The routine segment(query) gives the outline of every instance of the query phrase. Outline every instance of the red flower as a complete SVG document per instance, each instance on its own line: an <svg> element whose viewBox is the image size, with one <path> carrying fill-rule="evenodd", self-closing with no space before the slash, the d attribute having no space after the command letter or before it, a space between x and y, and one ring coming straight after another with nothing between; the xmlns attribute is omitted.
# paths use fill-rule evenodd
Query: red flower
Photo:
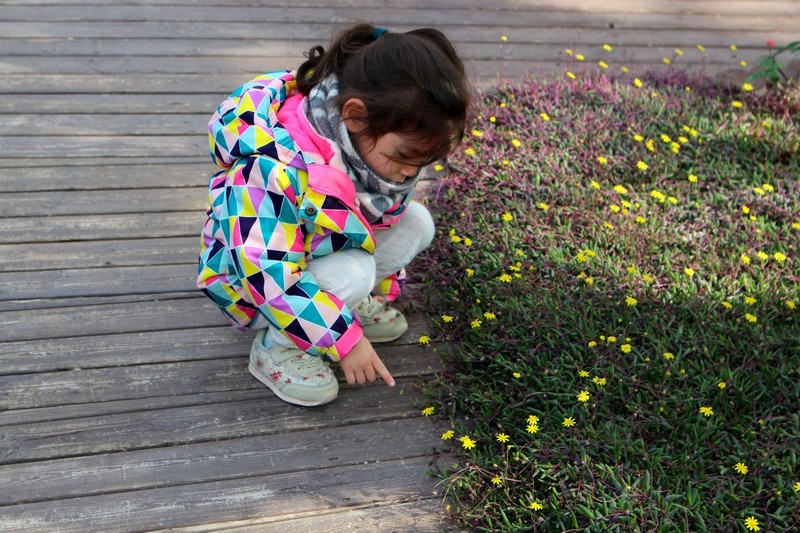
<svg viewBox="0 0 800 533"><path fill-rule="evenodd" d="M775 41L770 39L766 41L767 46L770 47L774 47L775 45Z"/></svg>

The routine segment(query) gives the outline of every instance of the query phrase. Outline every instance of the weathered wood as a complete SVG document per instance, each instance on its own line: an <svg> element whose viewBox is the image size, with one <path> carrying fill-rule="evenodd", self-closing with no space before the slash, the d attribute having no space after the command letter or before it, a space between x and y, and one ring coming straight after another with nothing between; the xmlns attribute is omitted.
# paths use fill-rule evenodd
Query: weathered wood
<svg viewBox="0 0 800 533"><path fill-rule="evenodd" d="M428 458L410 458L344 466L311 471L288 472L273 476L258 474L249 478L196 484L18 505L4 508L0 517L0 527L6 532L30 532L44 531L75 532L120 530L124 531L179 527L212 522L232 522L254 517L272 517L275 522L294 516L328 511L337 508L418 499L420 494L433 495L436 482L425 473ZM377 485L377 479L387 479L389 483Z"/></svg>
<svg viewBox="0 0 800 533"><path fill-rule="evenodd" d="M3 490L0 494L0 506L15 503L28 503L176 485L210 482L215 480L246 478L261 472L273 475L292 471L321 469L361 463L423 457L437 444L431 422L421 418L382 421L354 426L338 426L285 433L109 454L3 466ZM397 435L390 447L385 446L387 434Z"/></svg>
<svg viewBox="0 0 800 533"><path fill-rule="evenodd" d="M92 416L89 412L81 418L52 420L43 422L4 426L0 443L0 463L19 463L36 460L71 457L210 441L274 434L286 434L296 431L368 423L419 416L420 410L411 402L421 400L415 390L417 378L398 378L396 387L390 388L380 381L365 385L342 385L336 402L313 408L303 408L283 402L265 387L256 388L256 396L244 400L169 407L152 411L133 411ZM242 372L242 383L259 382Z"/></svg>
<svg viewBox="0 0 800 533"><path fill-rule="evenodd" d="M31 374L0 376L0 410L12 410L125 400L135 400L166 395L188 395L256 388L262 388L261 384L252 378L247 371L249 345L232 357L180 362L65 371ZM386 346L376 346L394 378L431 374L434 370L433 352L419 349L415 346ZM337 365L333 366L338 376L343 378Z"/></svg>
<svg viewBox="0 0 800 533"><path fill-rule="evenodd" d="M77 191L52 191L10 194L5 197L2 203L2 216L13 217L28 217L91 214L95 215L133 213L155 213L169 211L191 211L204 212L208 204L207 186L197 187L166 187L153 189Z"/></svg>
<svg viewBox="0 0 800 533"><path fill-rule="evenodd" d="M168 533L192 533L215 532L256 533L273 532L280 533L304 533L322 531L327 533L350 532L354 531L382 533L390 531L436 532L459 531L442 516L442 504L437 496L427 499L422 499L407 503L383 505L369 505L362 508L349 508L327 512L313 512L302 518L283 519L279 522L256 519L240 520L231 523L215 524L185 528L171 528Z"/></svg>
<svg viewBox="0 0 800 533"><path fill-rule="evenodd" d="M91 268L123 266L172 265L179 263L190 263L195 264L199 253L199 230L197 235L190 237L178 237L172 238L117 240L59 243L50 243L0 244L0 272L20 272L66 268L79 264L83 268Z"/></svg>

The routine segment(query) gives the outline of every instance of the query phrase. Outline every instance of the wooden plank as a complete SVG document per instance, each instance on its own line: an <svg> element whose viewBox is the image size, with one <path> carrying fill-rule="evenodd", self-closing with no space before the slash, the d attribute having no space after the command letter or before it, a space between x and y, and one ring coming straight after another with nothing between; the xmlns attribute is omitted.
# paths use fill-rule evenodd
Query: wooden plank
<svg viewBox="0 0 800 533"><path fill-rule="evenodd" d="M1 217L35 217L69 215L93 215L135 213L156 213L170 211L196 211L202 213L208 208L207 185L193 187L168 187L151 189L111 190L52 191L25 193L7 193L0 202Z"/></svg>
<svg viewBox="0 0 800 533"><path fill-rule="evenodd" d="M94 112L78 114L66 114L50 113L46 121L31 121L29 113L8 116L0 126L0 135L6 135L9 131L20 136L97 136L144 135L163 136L207 133L207 125L213 111L195 114L134 114L126 113L123 107L115 113L103 114Z"/></svg>
<svg viewBox="0 0 800 533"><path fill-rule="evenodd" d="M244 400L166 408L153 411L134 411L24 424L3 426L3 437L0 441L0 464L20 463L29 461L80 456L256 436L288 433L299 430L334 427L419 416L418 404L421 399L413 386L419 378L399 378L395 387L391 388L380 382L365 385L341 386L338 398L332 403L313 408L304 408L281 401L265 387L256 388L257 397ZM253 382L258 385L255 379L242 374L242 383ZM232 391L234 397L242 391Z"/></svg>
<svg viewBox="0 0 800 533"><path fill-rule="evenodd" d="M348 508L327 512L315 512L301 518L284 519L277 523L255 519L238 521L224 524L211 524L186 528L171 528L169 533L233 532L238 533L262 533L273 530L282 533L304 533L322 531L329 533L351 532L355 529L362 532L406 531L439 533L460 530L448 523L442 512L442 506L439 496L410 502L377 506L371 505L361 508Z"/></svg>
<svg viewBox="0 0 800 533"><path fill-rule="evenodd" d="M255 473L264 472L273 475L300 470L311 470L363 463L422 457L438 444L432 422L423 418L409 418L348 426L306 430L253 437L110 454L7 465L3 467L4 489L0 495L0 505L27 503L110 493L251 477ZM396 435L391 446L385 446L386 434Z"/></svg>
<svg viewBox="0 0 800 533"><path fill-rule="evenodd" d="M311 471L288 472L272 476L263 474L244 479L213 482L18 505L6 508L0 516L0 527L6 532L54 531L71 532L126 530L151 530L157 528L170 528L217 522L232 522L245 519L269 518L278 522L286 517L322 512L337 508L362 505L400 502L419 499L421 494L433 494L435 480L426 473L428 458L411 458L337 467ZM376 485L376 479L388 479L390 483Z"/></svg>
<svg viewBox="0 0 800 533"><path fill-rule="evenodd" d="M247 373L249 345L233 357L129 366L123 356L125 352L118 352L119 366L103 368L4 376L0 376L0 410L14 410L126 400L134 400L176 395L181 396L209 393L264 388ZM399 378L429 373L433 370L431 361L432 351L427 351L416 346L387 346L376 346L393 376ZM343 381L339 366L334 364L332 368Z"/></svg>
<svg viewBox="0 0 800 533"><path fill-rule="evenodd" d="M40 270L62 269L77 265L85 268L146 266L151 265L173 265L179 263L196 264L200 249L199 234L192 237L183 237L151 239L114 240L42 244L38 243L0 245L0 272L26 272Z"/></svg>
<svg viewBox="0 0 800 533"><path fill-rule="evenodd" d="M279 24L288 22L331 23L334 29L364 20L391 28L396 25L422 25L440 27L457 24L474 26L529 27L568 24L596 27L605 27L607 17L612 16L619 26L661 29L668 27L679 27L681 22L690 23L689 29L715 28L721 13L725 13L726 29L759 30L763 27L774 30L776 22L787 29L798 27L791 24L792 18L800 16L800 6L793 2L782 2L773 4L774 9L761 10L744 2L731 4L719 1L715 10L713 4L702 3L709 8L701 13L687 8L697 3L688 1L653 4L636 3L630 0L600 4L587 2L580 7L564 8L557 4L524 5L519 9L506 9L507 4L494 4L492 9L481 8L421 9L407 9L392 7L297 7L289 5L277 6L228 6L222 11L216 6L197 6L187 10L184 6L126 5L63 6L58 9L51 9L47 6L5 6L2 21L48 21L103 22L116 20L201 22L205 21L267 23ZM665 19L673 22L676 26L664 26Z"/></svg>
<svg viewBox="0 0 800 533"><path fill-rule="evenodd" d="M29 114L47 115L53 113L62 113L83 114L88 108L94 113L107 113L111 114L124 110L129 113L207 113L209 118L224 97L236 87L232 86L227 89L203 94L180 94L176 92L169 94L67 94L50 93L45 99L29 91L16 94L8 94L0 99L0 111L7 114ZM150 58L154 63L160 63L167 69L179 62L166 58ZM0 169L12 163L24 166L24 161L0 161ZM246 71L237 71L233 74L241 80L248 77ZM146 162L162 159L155 153ZM75 60L83 66L83 73L86 68L86 60ZM18 60L31 65L30 58ZM41 70L37 67L35 73L42 74ZM253 71L260 74L261 67ZM199 71L192 69L190 73ZM61 165L66 167L69 162ZM205 161L211 161L206 156ZM168 164L170 160L163 160ZM91 164L87 159L86 164Z"/></svg>
<svg viewBox="0 0 800 533"><path fill-rule="evenodd" d="M26 217L3 219L2 244L35 242L43 243L48 242L106 240L126 239L167 238L192 236L199 239L200 232L205 218L205 213L196 211L189 212L169 212L159 213L156 217L152 214L90 215L35 218Z"/></svg>
<svg viewBox="0 0 800 533"><path fill-rule="evenodd" d="M145 294L159 294L175 292L186 292L198 290L196 285L197 265L184 263L175 265L156 265L125 267L81 269L63 269L37 272L35 271L0 273L0 311L10 310L3 302L17 300L122 295Z"/></svg>
<svg viewBox="0 0 800 533"><path fill-rule="evenodd" d="M253 334L240 332L229 326L223 318L217 326L203 328L119 333L100 336L85 336L61 337L0 343L3 364L0 368L0 375L27 374L37 372L49 372L117 366L162 363L233 357L249 353ZM410 330L395 342L399 346L415 344L419 336L429 331L427 320L420 313L412 313L407 315ZM391 344L380 348L381 353L391 353ZM432 351L432 347L427 347L426 352ZM198 293L198 298L206 298Z"/></svg>
<svg viewBox="0 0 800 533"><path fill-rule="evenodd" d="M103 46L105 42L124 44L120 39L159 43L174 47L181 42L195 42L200 34L208 42L225 40L214 44L223 45L231 42L239 46L256 40L270 44L261 50L261 56L300 60L304 51L317 44L326 45L336 26L329 24L308 24L302 21L278 24L272 23L254 24L246 22L117 21L108 21L102 24L82 21L72 22L0 22L0 32L12 47L7 53L15 59L27 56L36 57L34 65L53 65L46 72L58 69L60 57L52 58L42 53L45 49L60 56L79 53L91 56L77 58L99 70L100 60L109 56L154 55L154 52L126 53L131 48ZM693 45L698 37L696 29L660 27L643 30L635 27L603 26L591 28L576 24L574 20L564 25L555 25L544 12L535 26L507 27L480 24L469 26L450 24L439 27L454 44L498 43L501 32L508 37L508 44L573 44L577 39L586 44L616 43L622 46L650 45L681 46ZM719 30L702 34L706 47L729 47L732 35L740 42L765 46L763 33L747 29L735 32ZM221 54L218 49L210 49L201 56L192 57L189 65L201 64L224 68L228 62L210 59ZM777 35L783 42L793 41L798 32L796 28L787 27ZM391 28L397 32L410 31L417 26L405 25ZM130 64L122 62L116 69L127 71ZM14 42L28 42L32 47L27 49ZM269 39L277 35L287 35L286 39ZM108 69L114 69L114 64L108 63Z"/></svg>
<svg viewBox="0 0 800 533"><path fill-rule="evenodd" d="M133 157L146 158L148 154L153 153L176 158L185 157L197 157L208 153L208 137L200 130L197 135L192 135L106 136L100 135L71 137L47 136L24 137L12 136L0 137L0 157L17 157L21 154L34 159L38 157L52 156L53 152L42 151L41 146L58 146L57 152L65 157Z"/></svg>

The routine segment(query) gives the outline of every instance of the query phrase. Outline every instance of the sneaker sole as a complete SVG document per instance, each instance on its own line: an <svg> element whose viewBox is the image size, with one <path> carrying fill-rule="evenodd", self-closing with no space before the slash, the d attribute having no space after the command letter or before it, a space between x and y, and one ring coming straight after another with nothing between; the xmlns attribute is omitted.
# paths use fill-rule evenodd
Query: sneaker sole
<svg viewBox="0 0 800 533"><path fill-rule="evenodd" d="M290 397L284 394L277 388L273 382L260 374L251 362L248 369L252 376L265 385L280 399L288 403L301 406L310 407L317 406L329 403L335 400L338 395L336 394L329 398L323 398L322 400L312 401L308 401Z"/></svg>

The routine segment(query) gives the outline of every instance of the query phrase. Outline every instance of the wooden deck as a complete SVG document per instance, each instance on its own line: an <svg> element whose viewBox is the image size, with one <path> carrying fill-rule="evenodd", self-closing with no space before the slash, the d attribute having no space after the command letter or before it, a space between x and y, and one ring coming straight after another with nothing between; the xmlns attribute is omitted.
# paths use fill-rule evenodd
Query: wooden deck
<svg viewBox="0 0 800 533"><path fill-rule="evenodd" d="M204 0L0 0L0 391L0 531L104 531L440 531L448 527L440 518L434 478L427 475L440 430L431 419L421 417L419 388L439 367L433 347L420 348L415 341L426 330L422 317L413 314L411 332L380 352L400 384L394 390L381 385L343 387L337 402L314 410L295 407L278 400L245 372L251 336L236 333L193 284L210 164L204 131L209 115L227 93L256 73L297 66L310 45L327 42L334 29L362 18L396 31L431 25L440 27L456 42L477 84L577 68L564 49L584 54L593 67L599 60L640 69L685 50L677 62L711 74L743 78L765 51L766 38L782 43L800 38L800 1L482 0L305 0L277 2Z"/></svg>

